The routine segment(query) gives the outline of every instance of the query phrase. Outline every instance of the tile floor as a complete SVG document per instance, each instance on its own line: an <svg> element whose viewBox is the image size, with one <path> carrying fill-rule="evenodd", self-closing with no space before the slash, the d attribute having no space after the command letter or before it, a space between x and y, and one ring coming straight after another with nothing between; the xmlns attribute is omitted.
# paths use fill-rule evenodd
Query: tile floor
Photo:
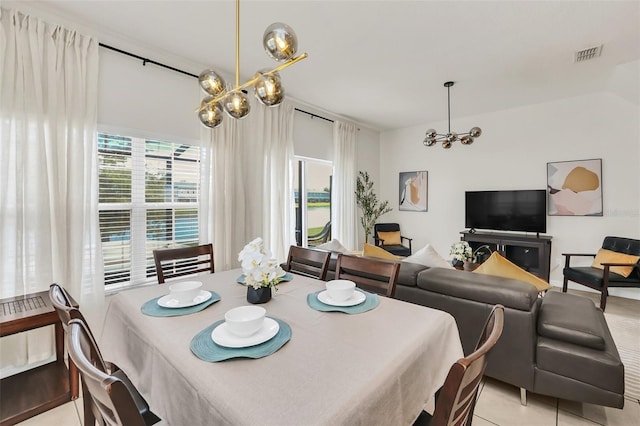
<svg viewBox="0 0 640 426"><path fill-rule="evenodd" d="M527 407L520 404L520 393L518 388L487 377L481 385L473 421L473 426L490 426L494 425L505 426L592 426L596 425L613 426L640 426L640 400L628 397L623 410L569 401L528 393ZM21 426L82 426L82 398L56 408L20 423ZM607 304L607 313L637 318L640 314L640 301L609 296ZM577 294L585 295L597 302L597 295L578 291L571 291ZM640 331L634 338L640 342Z"/></svg>

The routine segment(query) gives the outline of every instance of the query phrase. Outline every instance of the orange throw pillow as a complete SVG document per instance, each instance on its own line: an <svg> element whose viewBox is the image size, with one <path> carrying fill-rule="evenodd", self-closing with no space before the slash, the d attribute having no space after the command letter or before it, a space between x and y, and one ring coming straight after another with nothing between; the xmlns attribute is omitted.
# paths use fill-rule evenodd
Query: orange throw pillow
<svg viewBox="0 0 640 426"><path fill-rule="evenodd" d="M400 231L395 231L391 232L378 232L378 238L384 240L384 245L401 245L401 240Z"/></svg>
<svg viewBox="0 0 640 426"><path fill-rule="evenodd" d="M547 290L551 287L549 283L538 277L524 270L500 255L498 252L493 252L493 254L483 263L472 272L519 280L531 284L540 292Z"/></svg>
<svg viewBox="0 0 640 426"><path fill-rule="evenodd" d="M626 263L633 264L637 263L640 258L640 256L631 255L623 253L616 252L606 249L600 248L591 266L600 269L604 269L604 266L600 263ZM619 274L626 278L630 275L633 270L634 266L612 266L609 271Z"/></svg>

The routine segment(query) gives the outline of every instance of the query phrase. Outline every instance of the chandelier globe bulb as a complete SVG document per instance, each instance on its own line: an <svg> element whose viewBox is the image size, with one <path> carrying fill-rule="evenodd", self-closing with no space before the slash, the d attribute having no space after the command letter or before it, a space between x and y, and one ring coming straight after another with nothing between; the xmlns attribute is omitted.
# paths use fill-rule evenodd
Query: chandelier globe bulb
<svg viewBox="0 0 640 426"><path fill-rule="evenodd" d="M445 149L450 149L452 145L452 142L448 140L444 140L442 143L442 147Z"/></svg>
<svg viewBox="0 0 640 426"><path fill-rule="evenodd" d="M223 106L226 113L231 117L237 119L243 118L249 114L250 110L250 105L248 100L245 94L240 91L233 91L226 96L223 101Z"/></svg>
<svg viewBox="0 0 640 426"><path fill-rule="evenodd" d="M222 123L223 119L222 109L220 107L219 103L208 103L204 108L200 109L199 114L199 118L201 122L204 126L212 129L218 127ZM214 97L206 97L203 102L210 102Z"/></svg>
<svg viewBox="0 0 640 426"><path fill-rule="evenodd" d="M204 92L213 97L220 95L225 89L226 84L223 78L217 73L211 69L206 69L200 73L198 80L201 88Z"/></svg>
<svg viewBox="0 0 640 426"><path fill-rule="evenodd" d="M294 57L298 47L298 41L295 31L285 23L277 22L268 26L263 35L263 45L268 55L276 61L281 62L286 61Z"/></svg>
<svg viewBox="0 0 640 426"><path fill-rule="evenodd" d="M473 127L470 131L469 134L472 138L476 138L480 136L482 133L482 132L481 128L477 127Z"/></svg>
<svg viewBox="0 0 640 426"><path fill-rule="evenodd" d="M254 77L257 80L254 86L254 92L256 97L263 105L271 107L279 105L283 101L285 93L281 81L280 75L276 72L269 73L268 70L259 70Z"/></svg>

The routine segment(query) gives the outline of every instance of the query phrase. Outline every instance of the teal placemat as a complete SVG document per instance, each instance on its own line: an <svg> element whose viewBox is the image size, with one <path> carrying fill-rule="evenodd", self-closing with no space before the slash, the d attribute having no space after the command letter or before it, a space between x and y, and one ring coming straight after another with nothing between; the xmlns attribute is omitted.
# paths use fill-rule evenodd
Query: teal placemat
<svg viewBox="0 0 640 426"><path fill-rule="evenodd" d="M366 298L364 302L358 305L345 307L328 305L319 301L317 297L321 290L313 293L309 293L307 297L307 302L310 307L316 310L326 312L341 312L349 314L356 314L366 312L373 309L379 305L379 296L359 289L356 291L360 291L366 295Z"/></svg>
<svg viewBox="0 0 640 426"><path fill-rule="evenodd" d="M256 359L270 355L274 353L287 343L290 339L292 334L290 326L285 322L276 318L271 318L279 323L279 331L273 338L263 343L254 346L243 348L230 348L221 346L217 344L212 340L211 333L216 327L224 322L224 320L220 320L214 323L197 334L191 341L190 346L192 353L202 360L210 362L216 362L234 358L252 358Z"/></svg>
<svg viewBox="0 0 640 426"><path fill-rule="evenodd" d="M282 277L281 282L287 282L292 280L293 278L293 274L286 272L284 276ZM245 279L246 278L244 274L241 274L236 280L237 283L245 285Z"/></svg>
<svg viewBox="0 0 640 426"><path fill-rule="evenodd" d="M200 304L193 306L182 308L167 308L159 306L157 302L162 296L151 299L142 305L141 310L145 315L157 317L167 317L187 315L201 311L216 302L220 300L220 296L216 292L210 291L212 297L208 300Z"/></svg>

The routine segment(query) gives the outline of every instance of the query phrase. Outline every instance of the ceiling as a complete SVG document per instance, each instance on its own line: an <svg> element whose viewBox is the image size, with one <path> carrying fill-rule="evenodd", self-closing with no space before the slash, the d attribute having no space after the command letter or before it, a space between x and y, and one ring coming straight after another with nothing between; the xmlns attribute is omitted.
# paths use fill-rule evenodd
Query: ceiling
<svg viewBox="0 0 640 426"><path fill-rule="evenodd" d="M299 53L308 52L309 58L281 72L288 96L379 130L400 128L447 119L447 93L442 83L451 79L457 83L451 90L451 110L453 127L457 116L473 115L605 90L617 65L633 63L634 71L640 58L640 2L582 1L494 1L260 1L242 0L241 5L241 77L243 81L260 68L273 68L276 64L263 52L262 33L269 24L278 21L288 23L298 34ZM17 2L17 8L28 5L46 10L92 31L101 41L126 40L127 44L185 59L185 63L209 64L233 80L235 54L235 1L48 1L44 2ZM574 51L604 44L601 58L574 64ZM197 75L201 69L187 69Z"/></svg>

